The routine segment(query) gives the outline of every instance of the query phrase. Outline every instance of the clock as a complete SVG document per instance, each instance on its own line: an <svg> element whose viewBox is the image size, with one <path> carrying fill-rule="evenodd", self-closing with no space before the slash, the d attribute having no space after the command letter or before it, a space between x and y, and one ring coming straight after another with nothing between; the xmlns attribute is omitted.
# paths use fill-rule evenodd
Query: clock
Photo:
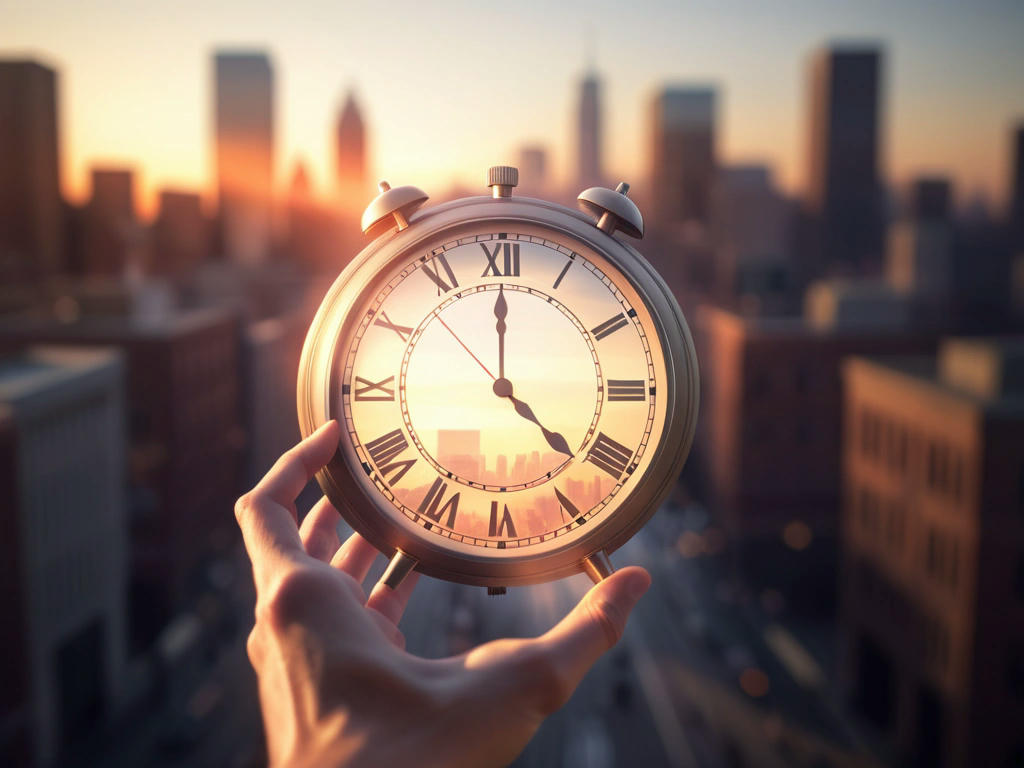
<svg viewBox="0 0 1024 768"><path fill-rule="evenodd" d="M424 209L427 194L412 186L391 188L385 181L362 217L363 231L375 238L344 270L326 294L306 337L298 377L298 417L303 437L331 418L342 426L338 450L316 479L351 528L391 558L383 581L393 588L414 569L434 577L483 586L498 594L507 586L552 580L583 571L597 581L613 572L608 556L641 528L672 489L692 443L698 406L698 370L692 339L676 300L656 271L620 235L642 238L643 220L624 182L615 190L596 187L579 194L579 212L544 200L513 196L519 172L501 165L488 171L492 196L471 197Z"/></svg>

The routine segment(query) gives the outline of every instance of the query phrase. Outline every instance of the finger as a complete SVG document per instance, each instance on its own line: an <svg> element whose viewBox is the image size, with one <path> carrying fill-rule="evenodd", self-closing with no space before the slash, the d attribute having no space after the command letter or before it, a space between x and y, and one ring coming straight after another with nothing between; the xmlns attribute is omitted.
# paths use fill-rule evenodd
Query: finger
<svg viewBox="0 0 1024 768"><path fill-rule="evenodd" d="M399 630L397 626L381 614L375 611L369 611L370 618L378 628L388 639L391 643L401 650L405 650L406 644L404 634Z"/></svg>
<svg viewBox="0 0 1024 768"><path fill-rule="evenodd" d="M254 577L259 588L264 583L267 575L283 557L302 553L302 547L295 522L289 510L258 495L255 490L240 497L235 506L235 514L243 536L243 541L253 566Z"/></svg>
<svg viewBox="0 0 1024 768"><path fill-rule="evenodd" d="M337 422L332 420L324 424L308 437L281 456L253 491L287 509L293 510L295 499L314 475L319 470L331 459L338 447L339 428Z"/></svg>
<svg viewBox="0 0 1024 768"><path fill-rule="evenodd" d="M341 546L333 556L330 562L332 566L352 576L361 585L380 552L357 533L353 533Z"/></svg>
<svg viewBox="0 0 1024 768"><path fill-rule="evenodd" d="M340 545L337 527L340 517L328 498L324 496L317 502L302 521L299 530L300 538L307 553L311 556L328 564Z"/></svg>
<svg viewBox="0 0 1024 768"><path fill-rule="evenodd" d="M630 612L650 585L650 575L643 568L629 567L615 573L592 588L566 617L547 633L534 641L556 676L561 700L556 706L561 706L595 662L621 638Z"/></svg>
<svg viewBox="0 0 1024 768"><path fill-rule="evenodd" d="M418 581L419 574L414 571L407 576L396 589L391 589L382 582L378 582L372 591L366 604L368 608L375 610L397 626L401 618Z"/></svg>

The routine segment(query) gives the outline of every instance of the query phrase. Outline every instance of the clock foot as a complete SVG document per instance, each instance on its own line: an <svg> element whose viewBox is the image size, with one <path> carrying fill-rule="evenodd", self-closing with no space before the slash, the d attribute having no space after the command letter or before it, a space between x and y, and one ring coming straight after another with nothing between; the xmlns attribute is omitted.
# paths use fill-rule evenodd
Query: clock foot
<svg viewBox="0 0 1024 768"><path fill-rule="evenodd" d="M396 549L395 553L388 565L380 581L387 587L392 590L396 589L413 570L419 561Z"/></svg>
<svg viewBox="0 0 1024 768"><path fill-rule="evenodd" d="M614 573L615 569L605 551L600 550L583 561L583 569L595 584L599 583L604 579Z"/></svg>

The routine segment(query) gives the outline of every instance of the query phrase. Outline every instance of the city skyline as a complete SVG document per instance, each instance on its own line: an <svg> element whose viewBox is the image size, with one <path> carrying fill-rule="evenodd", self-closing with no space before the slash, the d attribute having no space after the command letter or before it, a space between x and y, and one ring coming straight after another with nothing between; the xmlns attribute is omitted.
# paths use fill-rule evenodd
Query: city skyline
<svg viewBox="0 0 1024 768"><path fill-rule="evenodd" d="M550 153L551 178L560 184L573 175L573 99L584 64L582 32L566 37L556 31L582 19L581 9L559 8L545 25L530 6L506 23L506 44L529 60L523 72L485 54L488 41L458 34L461 26L477 26L489 12L477 9L445 24L461 45L443 50L439 43L388 28L397 46L423 63L411 72L369 35L355 33L383 22L366 9L327 9L313 3L306 9L336 23L293 27L259 4L241 17L229 9L184 8L180 19L154 26L145 9L89 9L93 32L85 43L77 10L54 2L52 14L13 8L0 43L4 56L30 55L58 69L63 191L73 202L87 196L89 169L95 165L130 165L139 172L139 207L146 216L153 214L158 189L171 186L199 192L212 204L212 53L244 44L266 51L279 77L275 110L282 131L275 158L275 188L279 196L296 161L306 160L318 195L331 187L333 117L350 88L365 107L372 171L432 187L437 195L454 183L472 185L480 166L513 159L522 143L541 143ZM993 2L987 12L907 3L874 19L870 10L821 9L796 2L771 12L780 34L761 36L757 19L768 10L747 12L738 27L727 8L682 10L651 5L636 15L614 19L615 34L597 31L595 68L602 81L605 172L643 182L646 172L647 103L663 85L709 81L716 86L722 110L719 135L723 163L760 162L772 166L783 189L791 194L806 189L807 62L814 49L840 39L878 41L889 60L883 77L882 176L897 186L922 173L952 175L959 203L981 190L998 205L1006 198L1010 125L1024 113L1024 100L1013 86L1024 71L1024 54L1013 43L1024 11ZM481 113L503 115L486 130L456 131L457 125L473 125ZM405 27L416 29L417 8L398 8ZM346 45L318 46L320 34L339 35ZM415 142L410 142L407 114L419 114ZM443 9L422 20L426 29L445 15ZM537 89L539 76L552 87ZM649 24L653 14L666 23Z"/></svg>

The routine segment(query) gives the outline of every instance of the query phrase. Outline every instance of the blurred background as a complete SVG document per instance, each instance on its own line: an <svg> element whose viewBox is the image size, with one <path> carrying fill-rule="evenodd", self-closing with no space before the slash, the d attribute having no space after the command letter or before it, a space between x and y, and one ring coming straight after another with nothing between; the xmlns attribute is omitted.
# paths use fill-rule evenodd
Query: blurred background
<svg viewBox="0 0 1024 768"><path fill-rule="evenodd" d="M518 165L522 193L573 204L580 189L628 180L648 226L640 247L675 292L698 342L704 393L698 439L676 491L647 527L613 558L649 567L655 579L622 640L517 760L519 766L1024 766L1024 201L1024 6L1017 2L546 3L198 3L34 1L0 4L0 763L21 766L252 766L265 759L254 681L243 647L254 605L250 573L232 514L233 503L298 436L293 407L298 353L312 314L335 276L365 244L357 219L381 179L424 187L435 202L483 192L488 165ZM412 652L442 657L494 637L544 631L587 589L585 576L489 598L482 590L422 579L403 624Z"/></svg>

